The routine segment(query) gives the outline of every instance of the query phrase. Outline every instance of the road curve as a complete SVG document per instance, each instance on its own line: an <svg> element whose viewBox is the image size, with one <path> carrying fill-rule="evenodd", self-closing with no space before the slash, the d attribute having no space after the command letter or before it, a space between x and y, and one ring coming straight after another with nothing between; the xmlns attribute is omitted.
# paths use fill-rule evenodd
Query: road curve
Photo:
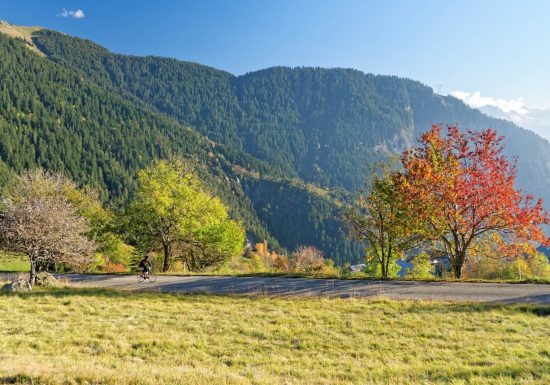
<svg viewBox="0 0 550 385"><path fill-rule="evenodd" d="M142 291L151 291L175 293L201 293L247 295L253 294L282 296L347 297L382 297L394 299L407 299L507 303L550 304L550 284L514 284L402 281L348 280L265 277L199 276L175 276L161 275L155 283L138 283L135 275L111 275L68 274L59 276L77 287L105 288Z"/></svg>

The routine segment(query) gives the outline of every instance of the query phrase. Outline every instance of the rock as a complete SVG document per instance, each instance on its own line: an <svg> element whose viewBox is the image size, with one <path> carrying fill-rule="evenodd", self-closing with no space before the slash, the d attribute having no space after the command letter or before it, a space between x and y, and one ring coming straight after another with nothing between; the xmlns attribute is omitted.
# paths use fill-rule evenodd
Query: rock
<svg viewBox="0 0 550 385"><path fill-rule="evenodd" d="M1 289L2 291L15 292L19 292L30 291L32 290L32 286L30 284L28 280L21 278L17 278L16 280L11 283L4 285Z"/></svg>
<svg viewBox="0 0 550 385"><path fill-rule="evenodd" d="M35 285L41 287L53 286L57 286L58 285L58 281L53 275L48 272L40 272L36 274L36 278Z"/></svg>

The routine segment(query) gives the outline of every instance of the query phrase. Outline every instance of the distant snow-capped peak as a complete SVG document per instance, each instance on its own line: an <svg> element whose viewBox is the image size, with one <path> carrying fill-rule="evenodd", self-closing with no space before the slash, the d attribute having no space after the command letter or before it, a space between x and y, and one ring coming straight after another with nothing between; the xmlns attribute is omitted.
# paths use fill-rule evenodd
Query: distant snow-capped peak
<svg viewBox="0 0 550 385"><path fill-rule="evenodd" d="M455 91L450 94L463 101L469 106L477 109L490 116L511 121L522 127L533 131L548 140L550 140L550 108L533 108L525 106L523 98L509 99L503 99L486 96L482 96L479 91L473 92Z"/></svg>

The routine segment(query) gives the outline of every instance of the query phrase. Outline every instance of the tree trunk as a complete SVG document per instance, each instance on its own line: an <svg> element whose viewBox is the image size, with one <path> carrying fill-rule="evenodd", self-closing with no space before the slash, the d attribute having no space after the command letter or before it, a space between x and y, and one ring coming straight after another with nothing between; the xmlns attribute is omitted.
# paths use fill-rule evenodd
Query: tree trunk
<svg viewBox="0 0 550 385"><path fill-rule="evenodd" d="M380 253L381 269L381 274L383 278L387 278L388 272L387 273L386 255L383 244L381 247Z"/></svg>
<svg viewBox="0 0 550 385"><path fill-rule="evenodd" d="M386 271L386 265L383 260L382 262L381 260L380 265L380 267L382 271L380 273L382 276L382 278L386 278L388 275L388 273Z"/></svg>
<svg viewBox="0 0 550 385"><path fill-rule="evenodd" d="M170 243L166 242L167 243L163 243L164 255L163 268L163 272L167 272L169 270L170 266L171 250Z"/></svg>
<svg viewBox="0 0 550 385"><path fill-rule="evenodd" d="M29 281L31 286L35 286L34 285L36 281L37 265L37 263L35 257L30 256L30 263L31 267L30 270L30 274Z"/></svg>
<svg viewBox="0 0 550 385"><path fill-rule="evenodd" d="M454 278L459 279L461 279L461 271L462 267L460 265L453 263L453 267L452 269L454 277Z"/></svg>
<svg viewBox="0 0 550 385"><path fill-rule="evenodd" d="M465 251L460 251L455 254L455 255L452 261L452 268L453 274L455 279L461 279L461 274L465 259Z"/></svg>
<svg viewBox="0 0 550 385"><path fill-rule="evenodd" d="M385 258L382 265L383 267L382 272L382 276L383 278L387 278L388 277L389 269L389 265L388 260L389 259Z"/></svg>

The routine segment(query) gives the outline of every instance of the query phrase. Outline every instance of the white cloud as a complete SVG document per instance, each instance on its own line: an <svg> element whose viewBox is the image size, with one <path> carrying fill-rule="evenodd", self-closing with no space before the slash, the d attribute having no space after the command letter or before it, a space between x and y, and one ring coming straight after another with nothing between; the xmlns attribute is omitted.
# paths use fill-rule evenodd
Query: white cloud
<svg viewBox="0 0 550 385"><path fill-rule="evenodd" d="M498 108L506 113L514 113L522 115L528 114L529 110L525 107L524 102L522 97L506 100L508 99L495 98L481 95L479 91L473 92L455 91L451 93L451 95L463 101L470 106L476 108L480 108L490 106Z"/></svg>
<svg viewBox="0 0 550 385"><path fill-rule="evenodd" d="M519 98L507 100L485 96L481 96L480 92L473 92L455 91L450 94L463 101L470 106L478 109L487 115L511 121L542 136L550 141L550 108L533 108L524 105L523 98Z"/></svg>
<svg viewBox="0 0 550 385"><path fill-rule="evenodd" d="M73 17L78 18L83 18L85 17L84 12L80 9L76 10L73 14Z"/></svg>
<svg viewBox="0 0 550 385"><path fill-rule="evenodd" d="M69 17L79 19L86 17L82 9L72 10L68 10L64 8L63 8L61 13L56 16L61 17Z"/></svg>

